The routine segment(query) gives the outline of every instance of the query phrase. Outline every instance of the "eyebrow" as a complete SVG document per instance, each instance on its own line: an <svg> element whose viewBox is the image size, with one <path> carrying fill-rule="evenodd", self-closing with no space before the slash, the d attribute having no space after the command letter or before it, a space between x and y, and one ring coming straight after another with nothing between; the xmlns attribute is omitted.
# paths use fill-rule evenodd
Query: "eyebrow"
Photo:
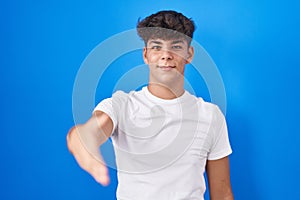
<svg viewBox="0 0 300 200"><path fill-rule="evenodd" d="M150 44L154 43L155 44L162 44L162 42L153 40L149 42L151 43Z"/></svg>
<svg viewBox="0 0 300 200"><path fill-rule="evenodd" d="M184 43L184 41L182 40L175 40L170 43L173 44ZM151 41L150 42L151 45L152 43L155 44L160 44L161 46L162 42L154 40L153 40Z"/></svg>
<svg viewBox="0 0 300 200"><path fill-rule="evenodd" d="M182 40L174 40L176 41L172 41L172 44L184 43L184 41Z"/></svg>

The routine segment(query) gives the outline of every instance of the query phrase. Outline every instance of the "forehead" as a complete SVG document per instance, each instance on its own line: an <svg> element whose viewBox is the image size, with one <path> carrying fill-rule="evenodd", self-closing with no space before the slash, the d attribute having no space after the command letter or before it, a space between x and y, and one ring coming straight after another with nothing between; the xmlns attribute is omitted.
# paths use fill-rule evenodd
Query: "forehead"
<svg viewBox="0 0 300 200"><path fill-rule="evenodd" d="M158 44L163 45L167 45L178 44L185 45L187 46L188 44L186 40L182 38L168 39L167 40L158 38L152 38L148 40L147 45L156 45Z"/></svg>

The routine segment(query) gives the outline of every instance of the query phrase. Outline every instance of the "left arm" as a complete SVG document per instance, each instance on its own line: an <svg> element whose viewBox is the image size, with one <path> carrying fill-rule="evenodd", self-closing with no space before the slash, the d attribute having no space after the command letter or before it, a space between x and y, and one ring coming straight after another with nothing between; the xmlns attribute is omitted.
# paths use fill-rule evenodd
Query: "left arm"
<svg viewBox="0 0 300 200"><path fill-rule="evenodd" d="M231 187L230 178L229 161L228 156L217 160L208 160L207 163L206 168L209 186L210 195L210 199L213 200L232 200L234 199Z"/></svg>

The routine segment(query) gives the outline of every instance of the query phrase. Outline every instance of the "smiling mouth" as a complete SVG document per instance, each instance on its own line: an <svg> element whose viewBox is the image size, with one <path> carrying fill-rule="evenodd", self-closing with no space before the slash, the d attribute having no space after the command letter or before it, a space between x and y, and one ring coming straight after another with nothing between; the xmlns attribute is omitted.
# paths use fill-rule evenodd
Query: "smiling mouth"
<svg viewBox="0 0 300 200"><path fill-rule="evenodd" d="M159 66L157 67L163 71L167 72L173 70L171 69L175 68L175 66Z"/></svg>
<svg viewBox="0 0 300 200"><path fill-rule="evenodd" d="M176 67L174 66L156 66L159 68L163 70L170 70Z"/></svg>

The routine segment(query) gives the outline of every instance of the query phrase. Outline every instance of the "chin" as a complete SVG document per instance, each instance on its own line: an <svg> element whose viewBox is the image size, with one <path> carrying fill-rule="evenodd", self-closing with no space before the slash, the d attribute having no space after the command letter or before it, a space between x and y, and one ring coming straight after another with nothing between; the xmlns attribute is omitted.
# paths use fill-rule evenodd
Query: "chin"
<svg viewBox="0 0 300 200"><path fill-rule="evenodd" d="M156 80L155 83L159 84L160 85L166 86L170 88L175 86L176 85L177 85L180 80L178 78L174 78L168 77L170 78L165 78Z"/></svg>

